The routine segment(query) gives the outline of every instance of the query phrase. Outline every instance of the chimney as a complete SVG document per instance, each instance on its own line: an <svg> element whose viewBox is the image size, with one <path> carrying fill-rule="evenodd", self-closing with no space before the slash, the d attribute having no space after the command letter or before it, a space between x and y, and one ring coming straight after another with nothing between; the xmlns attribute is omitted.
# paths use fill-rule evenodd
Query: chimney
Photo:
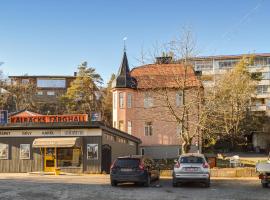
<svg viewBox="0 0 270 200"><path fill-rule="evenodd" d="M74 76L76 77L77 76L77 72L74 72Z"/></svg>
<svg viewBox="0 0 270 200"><path fill-rule="evenodd" d="M156 64L168 64L172 63L172 57L170 56L163 56L161 57L156 57Z"/></svg>

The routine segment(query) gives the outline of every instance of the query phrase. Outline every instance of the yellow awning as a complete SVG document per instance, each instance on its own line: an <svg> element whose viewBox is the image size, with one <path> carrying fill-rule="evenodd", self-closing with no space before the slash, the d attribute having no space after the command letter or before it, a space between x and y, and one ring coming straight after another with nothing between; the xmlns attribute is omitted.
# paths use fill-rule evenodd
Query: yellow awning
<svg viewBox="0 0 270 200"><path fill-rule="evenodd" d="M43 148L62 147L79 147L81 146L81 142L80 138L76 137L69 137L67 138L38 138L33 141L33 143L32 147L35 148Z"/></svg>

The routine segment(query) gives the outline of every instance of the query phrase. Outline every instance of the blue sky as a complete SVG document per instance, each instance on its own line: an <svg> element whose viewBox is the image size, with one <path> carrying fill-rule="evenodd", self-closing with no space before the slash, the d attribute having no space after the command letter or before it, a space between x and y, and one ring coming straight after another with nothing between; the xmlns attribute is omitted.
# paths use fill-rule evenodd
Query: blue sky
<svg viewBox="0 0 270 200"><path fill-rule="evenodd" d="M104 0L5 0L0 0L0 61L6 62L0 68L8 75L21 75L26 73L30 75L72 75L79 63L86 61L100 73L106 83L111 73L116 73L121 61L123 50L123 38L128 36L127 45L127 51L130 67L139 65L138 60L142 47L146 51L151 50L156 42L163 43L179 36L183 27L191 27L197 42L197 47L201 55L234 54L255 52L259 53L270 52L270 28L269 24L270 16L270 0L264 0L132 0L118 0L112 1Z"/></svg>

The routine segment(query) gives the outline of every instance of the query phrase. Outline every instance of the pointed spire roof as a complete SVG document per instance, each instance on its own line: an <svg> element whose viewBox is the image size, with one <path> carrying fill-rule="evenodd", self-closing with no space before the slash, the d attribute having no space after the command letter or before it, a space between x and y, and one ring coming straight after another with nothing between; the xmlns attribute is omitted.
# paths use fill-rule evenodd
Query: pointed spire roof
<svg viewBox="0 0 270 200"><path fill-rule="evenodd" d="M135 88L136 86L134 79L131 77L130 73L129 64L128 66L128 61L125 49L124 48L124 52L121 65L120 66L118 73L115 80L114 79L113 87L116 88Z"/></svg>

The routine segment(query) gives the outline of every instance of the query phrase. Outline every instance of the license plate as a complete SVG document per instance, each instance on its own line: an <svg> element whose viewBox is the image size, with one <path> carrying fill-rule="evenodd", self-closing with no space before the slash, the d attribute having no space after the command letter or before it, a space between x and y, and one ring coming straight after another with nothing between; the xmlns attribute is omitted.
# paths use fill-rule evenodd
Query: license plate
<svg viewBox="0 0 270 200"><path fill-rule="evenodd" d="M120 170L123 172L131 172L132 170L133 169L124 168Z"/></svg>
<svg viewBox="0 0 270 200"><path fill-rule="evenodd" d="M198 169L196 168L186 168L186 171L191 172L198 171Z"/></svg>

